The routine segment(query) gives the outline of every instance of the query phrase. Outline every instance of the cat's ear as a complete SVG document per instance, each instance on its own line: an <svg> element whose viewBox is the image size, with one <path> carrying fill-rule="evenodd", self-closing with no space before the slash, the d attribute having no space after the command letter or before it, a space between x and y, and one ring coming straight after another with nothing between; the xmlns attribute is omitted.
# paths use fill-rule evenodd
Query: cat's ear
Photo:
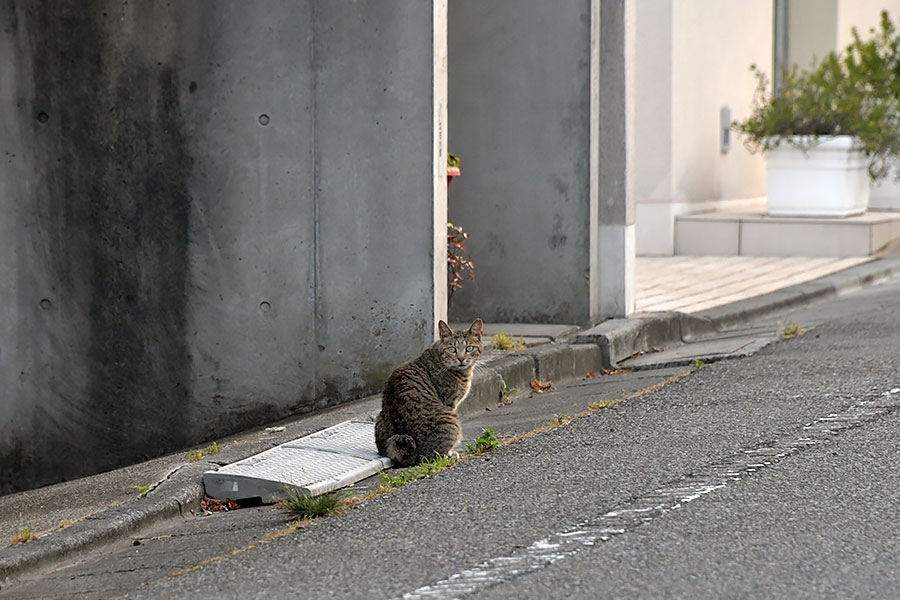
<svg viewBox="0 0 900 600"><path fill-rule="evenodd" d="M440 338L443 339L451 336L453 332L447 324L447 323L440 319L438 326L439 330Z"/></svg>
<svg viewBox="0 0 900 600"><path fill-rule="evenodd" d="M480 337L482 334L482 329L483 323L481 319L476 319L471 325L469 329L469 334Z"/></svg>

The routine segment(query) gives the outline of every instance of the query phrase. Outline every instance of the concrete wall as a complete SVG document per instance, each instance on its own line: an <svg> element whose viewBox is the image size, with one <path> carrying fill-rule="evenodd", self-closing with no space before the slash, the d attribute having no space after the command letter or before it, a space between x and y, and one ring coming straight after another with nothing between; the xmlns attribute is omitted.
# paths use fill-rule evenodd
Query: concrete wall
<svg viewBox="0 0 900 600"><path fill-rule="evenodd" d="M740 204L766 193L763 157L750 155L733 134L729 152L721 153L721 108L729 107L732 121L747 117L751 107L755 81L748 71L749 65L755 63L767 70L772 63L772 8L770 4L700 0L693 2L677 2L673 0L652 0L636 3L636 37L640 42L636 48L635 171L637 212L636 229L638 254L672 254L674 247L673 227L675 215Z"/></svg>
<svg viewBox="0 0 900 600"><path fill-rule="evenodd" d="M605 318L626 316L635 310L634 270L635 248L635 185L634 166L636 162L635 125L636 119L636 47L640 44L636 32L636 3L625 0L594 0L594 21L599 20L599 26L594 32L598 48L591 62L597 65L596 99L597 105L592 129L597 135L596 159L592 159L592 187L596 186L591 205L597 214L597 229L592 231L592 242L597 248L591 252L591 322L595 323Z"/></svg>
<svg viewBox="0 0 900 600"><path fill-rule="evenodd" d="M465 320L478 316L489 321L578 322L586 320L589 311L586 278L589 264L590 38L590 0L547 3L542 0L503 0L487 3L477 0L453 0L449 8L448 29L449 55L449 149L461 158L462 176L453 182L449 195L449 219L470 234L468 247L476 267L476 278L452 296L451 316Z"/></svg>
<svg viewBox="0 0 900 600"><path fill-rule="evenodd" d="M624 130L610 120L606 163L600 157L600 107L607 106L610 114L624 119L624 80L615 80L616 66L624 72L622 36L612 43L617 55L601 55L600 6L621 3L580 0L549 2L541 0L454 0L449 6L449 147L461 160L462 176L455 180L449 194L449 219L470 233L469 246L477 276L452 296L451 317L463 320L479 317L492 321L587 323L604 317L602 300L625 295L624 273L600 273L599 227L605 222L596 205L602 181L609 185L611 205L620 211L607 221L622 229L626 217L625 164L615 153L625 148ZM625 263L622 235L604 260ZM623 15L611 15L606 25L614 33L624 29ZM606 64L613 86L605 88L598 84L601 65ZM615 284L602 288L604 274ZM625 301L617 301L624 312Z"/></svg>
<svg viewBox="0 0 900 600"><path fill-rule="evenodd" d="M283 1L264 5L241 2L129 3L98 0L71 5L50 2L6 3L0 14L0 243L0 382L0 494L92 473L188 446L290 413L308 411L376 390L394 365L413 356L433 339L436 319L442 317L446 287L444 255L446 116L446 3Z"/></svg>

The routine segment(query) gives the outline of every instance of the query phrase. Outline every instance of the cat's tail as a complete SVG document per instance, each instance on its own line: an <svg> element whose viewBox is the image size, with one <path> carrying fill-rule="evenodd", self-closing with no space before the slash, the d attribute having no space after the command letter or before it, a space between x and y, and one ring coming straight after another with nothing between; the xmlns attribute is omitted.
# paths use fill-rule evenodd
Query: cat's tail
<svg viewBox="0 0 900 600"><path fill-rule="evenodd" d="M397 434L389 437L386 441L384 454L391 459L395 466L408 466L416 463L418 458L417 445L415 439L411 436L407 434Z"/></svg>

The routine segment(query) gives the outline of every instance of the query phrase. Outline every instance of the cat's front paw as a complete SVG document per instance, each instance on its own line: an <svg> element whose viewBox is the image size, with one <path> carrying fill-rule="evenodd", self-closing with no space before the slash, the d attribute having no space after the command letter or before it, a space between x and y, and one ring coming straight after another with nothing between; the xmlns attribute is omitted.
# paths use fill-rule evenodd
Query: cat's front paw
<svg viewBox="0 0 900 600"><path fill-rule="evenodd" d="M448 457L452 458L456 460L459 460L460 456L458 452L453 450L451 450L447 453Z"/></svg>

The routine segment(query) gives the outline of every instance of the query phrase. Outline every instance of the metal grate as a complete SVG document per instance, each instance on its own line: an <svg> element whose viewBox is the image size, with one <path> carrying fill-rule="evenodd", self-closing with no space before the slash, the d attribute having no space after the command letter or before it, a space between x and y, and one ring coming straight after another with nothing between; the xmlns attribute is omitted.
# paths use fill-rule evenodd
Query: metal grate
<svg viewBox="0 0 900 600"><path fill-rule="evenodd" d="M284 498L292 491L314 496L352 484L391 466L390 459L378 455L374 440L374 422L347 421L312 434L283 444L214 471L208 471L203 474L203 482L208 496L221 500L227 499L236 500L260 497L263 502L273 502Z"/></svg>

